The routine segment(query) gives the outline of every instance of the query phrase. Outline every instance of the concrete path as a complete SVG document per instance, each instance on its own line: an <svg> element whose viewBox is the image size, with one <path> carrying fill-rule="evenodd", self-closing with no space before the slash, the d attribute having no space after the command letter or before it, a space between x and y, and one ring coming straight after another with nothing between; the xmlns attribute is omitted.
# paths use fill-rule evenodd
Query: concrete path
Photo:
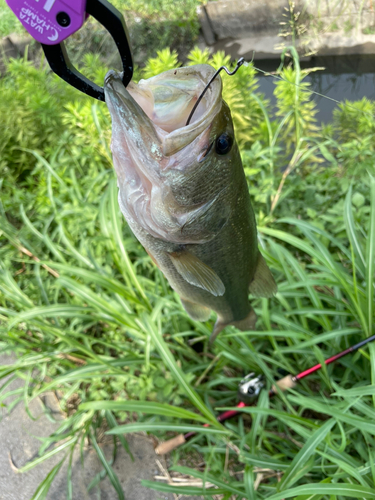
<svg viewBox="0 0 375 500"><path fill-rule="evenodd" d="M57 428L58 424L52 422L45 416L41 402L37 398L30 403L30 411L36 420L31 420L25 410L23 403L18 403L10 413L4 408L0 408L0 500L30 500L38 486L48 473L61 459L63 455L58 455L51 458L27 472L22 474L17 473L15 467L20 468L30 460L36 457L41 443L36 437L45 437L49 435ZM118 447L118 455L113 467L121 483L126 500L175 500L174 495L155 492L140 485L143 479L153 480L155 475L161 475L156 462L157 458L151 438L141 435L129 435L127 439L134 458L134 463L123 448ZM89 446L84 452L84 467L82 467L78 452L73 459L73 500L116 500L117 496L107 477L87 493L87 486L97 473L102 470L102 466L94 450ZM64 465L55 478L47 497L48 500L65 500L67 483L66 478L67 467ZM0 355L0 365L9 364L13 359L8 356ZM111 456L111 444L101 445L106 457ZM22 380L17 380L6 390L13 390L22 387ZM57 410L51 398L46 404L52 411ZM199 500L198 497L184 497L185 500ZM8 404L12 401L12 397L4 401ZM164 467L166 464L160 459Z"/></svg>

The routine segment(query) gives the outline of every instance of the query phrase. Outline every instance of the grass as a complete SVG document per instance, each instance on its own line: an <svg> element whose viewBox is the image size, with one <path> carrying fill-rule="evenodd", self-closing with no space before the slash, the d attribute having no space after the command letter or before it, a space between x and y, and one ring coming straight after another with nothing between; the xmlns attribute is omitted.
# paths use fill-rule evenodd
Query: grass
<svg viewBox="0 0 375 500"><path fill-rule="evenodd" d="M73 498L70 457L87 439L104 465L100 477L108 476L119 499L125 497L112 465L102 453L100 438L104 432L127 451L126 433L151 432L161 439L192 430L199 433L171 456L173 474L186 474L200 481L201 486L176 486L153 482L143 484L159 491L226 499L308 499L375 498L374 415L375 346L371 345L317 372L294 389L270 399L264 390L255 406L245 408L240 416L222 425L214 419L218 412L237 405L237 382L250 371L264 373L269 388L284 371L295 374L374 333L375 179L361 169L350 188L354 168L342 175L339 164L355 150L352 137L338 148L332 137L321 137L322 131L309 128L303 96L292 94L296 108L293 120L268 116L267 105L257 92L258 113L263 111L267 125L260 123L253 144L244 143L244 160L258 218L260 247L278 283L278 294L273 298L252 301L259 318L256 332L239 332L229 326L211 347L207 344L215 317L202 324L190 319L163 276L133 236L118 210L116 185L109 150L110 125L104 105L85 100L67 102L56 124L62 130L57 144L44 151L24 147L26 173L11 177L8 169L1 172L0 237L0 352L16 352L17 362L0 368L0 379L21 377L25 384L10 407L20 401L27 407L30 401L48 390L59 390L66 417L43 444L39 456L21 470L28 470L55 454L62 457L32 497L42 499L64 461L68 461L67 498ZM284 180L284 188L278 190L282 177L280 167L285 158L278 138L292 129L290 149L303 151L304 158ZM315 215L308 216L302 192L316 188ZM0 404L4 404L9 393L9 380L0 386ZM19 157L13 142L8 152L8 168ZM284 81L278 97L289 103ZM324 157L326 171L315 166ZM369 163L374 153L369 149L365 156ZM191 467L180 467L182 459L190 462ZM205 463L201 469L194 457Z"/></svg>
<svg viewBox="0 0 375 500"><path fill-rule="evenodd" d="M47 224L55 229L50 237L30 220L20 240L15 229L2 217L3 246L0 252L3 262L0 287L2 293L1 330L2 349L16 351L20 359L12 366L2 367L0 374L27 377L27 391L20 391L19 400L26 402L47 390L59 388L69 393L76 392L82 402L75 413L62 423L51 440L67 458L86 436L98 451L95 435L103 420L114 413L122 424L109 432L115 439L129 432L148 431L162 436L174 432L200 431L199 436L186 446L215 457L205 478L226 494L245 495L245 483L225 474L220 482L216 476L223 464L228 445L230 459L256 473L259 462L276 462L268 468L282 471L282 480L272 479L261 485L253 497L287 498L298 494L337 494L372 499L372 459L374 409L371 394L347 392L342 389L370 385L375 351L371 348L326 369L285 396L269 401L265 391L257 407L244 409L254 419L251 430L241 417L223 427L215 422L214 413L235 404L234 382L247 370L265 372L270 385L280 368L294 373L322 360L352 343L371 334L373 326L373 271L375 231L375 181L371 179L372 215L365 246L358 240L358 229L351 223L351 196L347 196L345 208L350 249L340 247L341 263L329 253L320 240L325 236L336 246L335 238L298 219L279 222L297 226L301 234L300 238L275 228L261 227L266 257L278 279L279 291L275 299L258 301L255 306L260 318L259 332L233 335L229 332L222 334L213 349L217 362L212 366L207 341L212 327L208 324L197 324L188 318L162 275L156 270L130 235L119 217L115 182L111 180L100 198L88 205L95 231L94 236L73 239L66 230L67 218L72 218L72 209L62 207L53 192L64 190L80 213L80 197L73 187L63 186L51 174L55 167L45 165L45 174L51 187L50 193L54 214ZM152 401L133 401L131 387L143 373L151 384L146 397ZM154 372L165 374L172 384L166 393L152 385ZM13 250L24 244L36 250L40 263L25 258ZM121 499L119 484L111 467L100 454L105 470ZM203 337L205 346L202 355L194 351L187 341ZM211 365L210 375L194 387L199 375ZM207 495L203 488L187 489L185 493ZM24 270L15 277L9 271L22 264ZM27 465L27 469L50 456L50 452ZM158 491L170 491L166 485L152 484ZM99 250L91 242L96 238L101 240ZM310 485L298 486L308 476ZM176 400L178 406L159 402ZM201 428L200 423L210 423L210 429ZM196 471L189 469L188 474L198 478ZM57 470L45 479L48 483Z"/></svg>
<svg viewBox="0 0 375 500"><path fill-rule="evenodd" d="M17 33L21 34L26 32L25 31L21 24L8 6L5 0L0 0L0 37L6 36L12 33Z"/></svg>

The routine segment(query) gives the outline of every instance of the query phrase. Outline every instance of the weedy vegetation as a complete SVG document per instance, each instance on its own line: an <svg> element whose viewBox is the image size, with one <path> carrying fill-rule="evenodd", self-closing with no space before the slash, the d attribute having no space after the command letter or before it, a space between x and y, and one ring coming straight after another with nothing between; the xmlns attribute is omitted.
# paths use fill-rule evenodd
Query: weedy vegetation
<svg viewBox="0 0 375 500"><path fill-rule="evenodd" d="M154 55L156 50L161 50L167 47L173 47L178 53L181 60L185 60L190 51L198 40L199 30L199 23L196 10L203 0L186 0L182 1L164 0L114 0L110 3L124 15L136 64L143 65L146 60ZM121 61L114 43L108 31L93 18L89 17L81 29L66 40L69 56L75 65L82 65L86 53L91 52L100 55L101 62L121 70ZM5 0L0 0L0 37L6 36L12 33L27 35L26 31L7 5Z"/></svg>
<svg viewBox="0 0 375 500"><path fill-rule="evenodd" d="M251 371L264 373L270 387L282 371L295 374L374 333L375 194L373 102L341 103L329 126L321 127L315 119L315 108L295 55L293 65L282 70L274 89L278 108L275 114L262 94L255 70L250 64L231 79L224 74L224 96L231 108L259 228L260 247L279 285L275 298L253 300L258 317L257 331L239 332L229 326L210 348L207 343L215 317L202 324L188 318L177 297L131 233L118 209L116 180L111 166L109 117L104 104L85 98L44 70L24 61L12 61L0 83L2 117L8 108L9 118L1 121L0 240L0 348L3 353L16 353L15 363L0 367L0 404L10 409L21 401L27 409L31 400L50 390L59 391L61 408L67 413L54 434L43 440L38 457L24 466L21 473L57 454L61 458L32 498L43 498L64 461L68 464L67 499L75 498L71 483L71 457L88 439L103 464L103 470L91 486L107 475L119 499L126 498L110 461L101 452L100 438L104 430L118 446L127 447L126 434L143 431L164 439L193 430L199 434L171 455L172 470L202 480L202 486L180 487L154 482L143 483L157 491L224 499L312 499L375 498L375 345L371 345L323 369L288 392L270 399L264 390L255 406L244 408L241 416L221 425L214 418L220 410L236 406L236 386L243 375ZM148 62L142 71L147 77L177 64L176 54L167 50ZM216 67L230 62L220 52L213 57L195 48L189 55L189 63L210 62ZM101 79L105 70L94 56L86 57L84 72ZM7 404L11 380L22 378L26 386L13 392L14 402ZM181 457L191 462L191 467L180 467ZM206 465L194 468L194 455Z"/></svg>

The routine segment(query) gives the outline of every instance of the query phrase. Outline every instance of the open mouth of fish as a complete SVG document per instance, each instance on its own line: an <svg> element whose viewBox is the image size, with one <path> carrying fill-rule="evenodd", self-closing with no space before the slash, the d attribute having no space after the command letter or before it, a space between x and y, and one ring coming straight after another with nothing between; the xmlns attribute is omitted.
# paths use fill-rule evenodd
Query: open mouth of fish
<svg viewBox="0 0 375 500"><path fill-rule="evenodd" d="M142 80L137 84L131 82L126 89L121 82L121 75L111 70L107 75L105 79L105 89L106 101L114 121L121 120L122 126L131 127L134 133L138 132L144 139L149 134L158 136L157 147L161 147L161 151L164 156L170 156L187 145L207 127L221 107L221 94L222 86L220 77L214 80L194 113L190 124L186 126L186 122L198 98L201 94L215 71L210 65L196 65L167 71L147 80ZM140 123L138 127L134 120Z"/></svg>
<svg viewBox="0 0 375 500"><path fill-rule="evenodd" d="M186 122L195 104L215 71L210 65L197 65L167 71L147 80L142 80L137 84L131 82L126 89L122 83L120 74L110 71L106 76L104 85L106 100L112 119L112 149L114 165L118 176L120 206L125 216L137 220L145 230L156 237L171 241L171 235L176 227L176 222L182 227L191 207L181 210L181 206L176 207L166 180L170 171L186 172L189 166L198 164L204 160L211 150L210 129L214 118L222 107L222 83L219 77L214 80L196 109L188 126Z"/></svg>

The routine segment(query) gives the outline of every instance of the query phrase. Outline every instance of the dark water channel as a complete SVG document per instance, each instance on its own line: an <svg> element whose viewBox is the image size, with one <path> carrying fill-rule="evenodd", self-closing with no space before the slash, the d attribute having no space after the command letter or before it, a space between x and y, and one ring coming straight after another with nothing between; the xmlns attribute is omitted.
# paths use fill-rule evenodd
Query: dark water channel
<svg viewBox="0 0 375 500"><path fill-rule="evenodd" d="M301 61L301 68L325 67L325 70L314 72L304 79L312 84L310 89L339 101L349 100L353 101L358 100L364 97L375 100L375 55L349 55L341 56L312 57L310 61ZM337 107L336 103L322 97L312 94L312 97L316 103L319 111L316 116L318 122L328 123L332 117L333 110ZM276 101L273 94L275 78L268 76L260 77L260 91L264 93L266 97L270 99L273 105ZM278 67L279 61L269 60L256 60L255 66L265 71L275 71Z"/></svg>

